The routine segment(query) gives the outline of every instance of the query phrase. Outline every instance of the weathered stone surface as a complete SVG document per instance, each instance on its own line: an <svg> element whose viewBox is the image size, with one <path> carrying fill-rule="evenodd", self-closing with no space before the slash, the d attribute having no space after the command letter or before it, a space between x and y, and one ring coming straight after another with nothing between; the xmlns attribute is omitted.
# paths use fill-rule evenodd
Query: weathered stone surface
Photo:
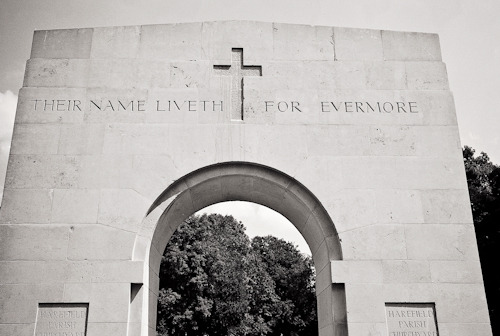
<svg viewBox="0 0 500 336"><path fill-rule="evenodd" d="M69 226L59 225L54 225L48 226L40 224L25 225L17 224L11 225L0 225L1 238L2 244L0 244L0 258L4 261L31 260L35 261L56 260L65 260L67 257L67 248L70 230Z"/></svg>
<svg viewBox="0 0 500 336"><path fill-rule="evenodd" d="M476 239L475 238L474 229L472 225L448 224L435 224L417 225L414 224L405 226L406 246L409 259L444 260L478 260ZM421 248L424 241L426 248Z"/></svg>
<svg viewBox="0 0 500 336"><path fill-rule="evenodd" d="M16 140L12 142L10 153L13 154L57 154L57 150L60 136L60 129L59 125L31 124L19 124L15 126L13 138Z"/></svg>
<svg viewBox="0 0 500 336"><path fill-rule="evenodd" d="M7 224L14 223L40 223L40 224L49 222L53 196L53 191L45 189L5 189L1 207L0 210L0 221Z"/></svg>
<svg viewBox="0 0 500 336"><path fill-rule="evenodd" d="M81 88L86 87L88 81L88 77L90 66L89 60L81 59L40 59L34 58L27 61L26 70L23 86L28 87L68 87Z"/></svg>
<svg viewBox="0 0 500 336"><path fill-rule="evenodd" d="M135 234L125 231L111 228L100 225L90 224L84 224L82 225L76 225L72 226L69 239L68 259L73 260L129 260L131 256L131 252L135 238Z"/></svg>
<svg viewBox="0 0 500 336"><path fill-rule="evenodd" d="M377 30L359 29L336 27L334 29L334 37L335 59L338 60L361 60L374 61L383 60L382 38L381 31Z"/></svg>
<svg viewBox="0 0 500 336"><path fill-rule="evenodd" d="M97 214L99 206L99 191L90 189L54 189L52 208L51 223L58 223L70 224L79 223L97 223Z"/></svg>
<svg viewBox="0 0 500 336"><path fill-rule="evenodd" d="M93 28L92 41L92 46L90 54L90 58L102 59L103 58L134 58L138 56L139 48L141 37L142 27L138 26L130 26L128 27L107 27Z"/></svg>
<svg viewBox="0 0 500 336"><path fill-rule="evenodd" d="M5 182L5 187L11 189L39 189L44 188L48 189L55 188L76 188L78 184L79 171L81 156L51 155L45 155L38 154L34 155L10 155L9 162L10 169L7 174Z"/></svg>
<svg viewBox="0 0 500 336"><path fill-rule="evenodd" d="M382 31L382 39L384 55L384 60L402 60L409 61L414 60L433 61L437 61L441 60L441 52L439 44L439 39L438 35L434 34L388 31Z"/></svg>
<svg viewBox="0 0 500 336"><path fill-rule="evenodd" d="M93 46L92 39L93 29L88 28L86 29L71 29L49 30L43 30L34 32L31 54L31 58L83 58L81 59L89 58L92 44Z"/></svg>
<svg viewBox="0 0 500 336"><path fill-rule="evenodd" d="M177 60L181 59L198 60L202 57L202 42L201 37L202 27L202 23L193 23L191 24L148 25L141 27L141 34L139 50L139 57L147 59L162 59Z"/></svg>

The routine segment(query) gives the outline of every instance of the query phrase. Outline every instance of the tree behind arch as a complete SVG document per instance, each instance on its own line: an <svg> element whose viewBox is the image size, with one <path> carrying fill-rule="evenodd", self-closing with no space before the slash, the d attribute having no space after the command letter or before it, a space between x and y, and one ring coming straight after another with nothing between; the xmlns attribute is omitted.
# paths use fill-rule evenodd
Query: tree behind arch
<svg viewBox="0 0 500 336"><path fill-rule="evenodd" d="M158 335L166 336L245 335L251 336L276 335L317 335L316 304L314 289L314 276L311 259L302 255L295 246L275 237L255 237L252 243L244 231L244 226L231 216L211 215L191 216L175 232L165 250L160 271L160 287L158 303L157 330Z"/></svg>
<svg viewBox="0 0 500 336"><path fill-rule="evenodd" d="M500 257L500 167L492 163L487 154L483 152L479 155L475 155L475 150L468 146L463 147L464 164L466 172L469 193L473 215L476 235L489 311L493 334L497 335L500 331L500 274L498 271L498 261Z"/></svg>

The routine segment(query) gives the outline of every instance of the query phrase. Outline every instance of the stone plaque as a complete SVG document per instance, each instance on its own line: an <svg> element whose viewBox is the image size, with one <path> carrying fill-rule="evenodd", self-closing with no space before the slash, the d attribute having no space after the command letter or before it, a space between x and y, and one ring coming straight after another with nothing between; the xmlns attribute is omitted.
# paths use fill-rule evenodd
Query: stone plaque
<svg viewBox="0 0 500 336"><path fill-rule="evenodd" d="M40 303L38 309L35 331L35 336L85 336L86 332L87 322L88 304L84 303Z"/></svg>
<svg viewBox="0 0 500 336"><path fill-rule="evenodd" d="M432 303L386 303L386 316L389 336L439 336L436 324L435 311L435 305Z"/></svg>

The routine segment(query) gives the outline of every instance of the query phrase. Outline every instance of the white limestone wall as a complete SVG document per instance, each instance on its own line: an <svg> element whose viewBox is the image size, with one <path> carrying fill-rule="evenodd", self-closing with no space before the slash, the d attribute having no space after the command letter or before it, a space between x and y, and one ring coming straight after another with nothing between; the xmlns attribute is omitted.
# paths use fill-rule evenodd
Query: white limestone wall
<svg viewBox="0 0 500 336"><path fill-rule="evenodd" d="M345 283L349 335L386 335L385 302L435 302L440 336L491 335L471 214L454 107L437 35L429 34L252 22L210 22L185 24L39 31L35 32L31 57L27 63L24 85L20 92L14 134L0 217L0 335L33 335L38 302L89 302L88 335L127 335L131 283L143 283L143 262L132 260L136 235L149 207L166 187L189 172L217 162L245 161L267 165L295 178L315 194L331 216L342 243L343 260L332 261L332 282ZM245 65L262 65L262 77L245 77L244 121L230 121L230 80L215 75L213 64L231 64L231 48L243 48ZM391 113L335 112L327 102L416 102L418 113ZM184 105L181 111L160 111L155 101L169 101L198 101L194 112ZM200 101L224 101L224 110L202 110ZM278 102L299 102L301 111L278 111ZM111 101L114 109L98 110L90 101ZM118 110L118 100L135 105ZM266 112L264 101L273 102Z"/></svg>

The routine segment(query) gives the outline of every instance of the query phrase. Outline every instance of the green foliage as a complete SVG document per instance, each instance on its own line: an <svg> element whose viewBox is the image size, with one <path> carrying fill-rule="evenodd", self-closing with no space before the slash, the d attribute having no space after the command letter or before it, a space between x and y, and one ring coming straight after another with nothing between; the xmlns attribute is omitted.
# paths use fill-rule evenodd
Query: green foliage
<svg viewBox="0 0 500 336"><path fill-rule="evenodd" d="M490 313L490 317L494 334L500 333L500 274L498 271L498 261L500 258L500 167L491 162L487 154L483 152L479 155L475 157L475 150L465 145L463 152L464 161L475 228L484 281Z"/></svg>
<svg viewBox="0 0 500 336"><path fill-rule="evenodd" d="M294 245L273 237L257 237L251 242L244 231L244 226L232 217L212 214L191 217L182 224L173 235L164 253L160 270L160 289L158 301L157 331L158 335L166 336L245 335L251 336L276 335L317 335L316 302L314 287L314 275L311 259L301 254Z"/></svg>

